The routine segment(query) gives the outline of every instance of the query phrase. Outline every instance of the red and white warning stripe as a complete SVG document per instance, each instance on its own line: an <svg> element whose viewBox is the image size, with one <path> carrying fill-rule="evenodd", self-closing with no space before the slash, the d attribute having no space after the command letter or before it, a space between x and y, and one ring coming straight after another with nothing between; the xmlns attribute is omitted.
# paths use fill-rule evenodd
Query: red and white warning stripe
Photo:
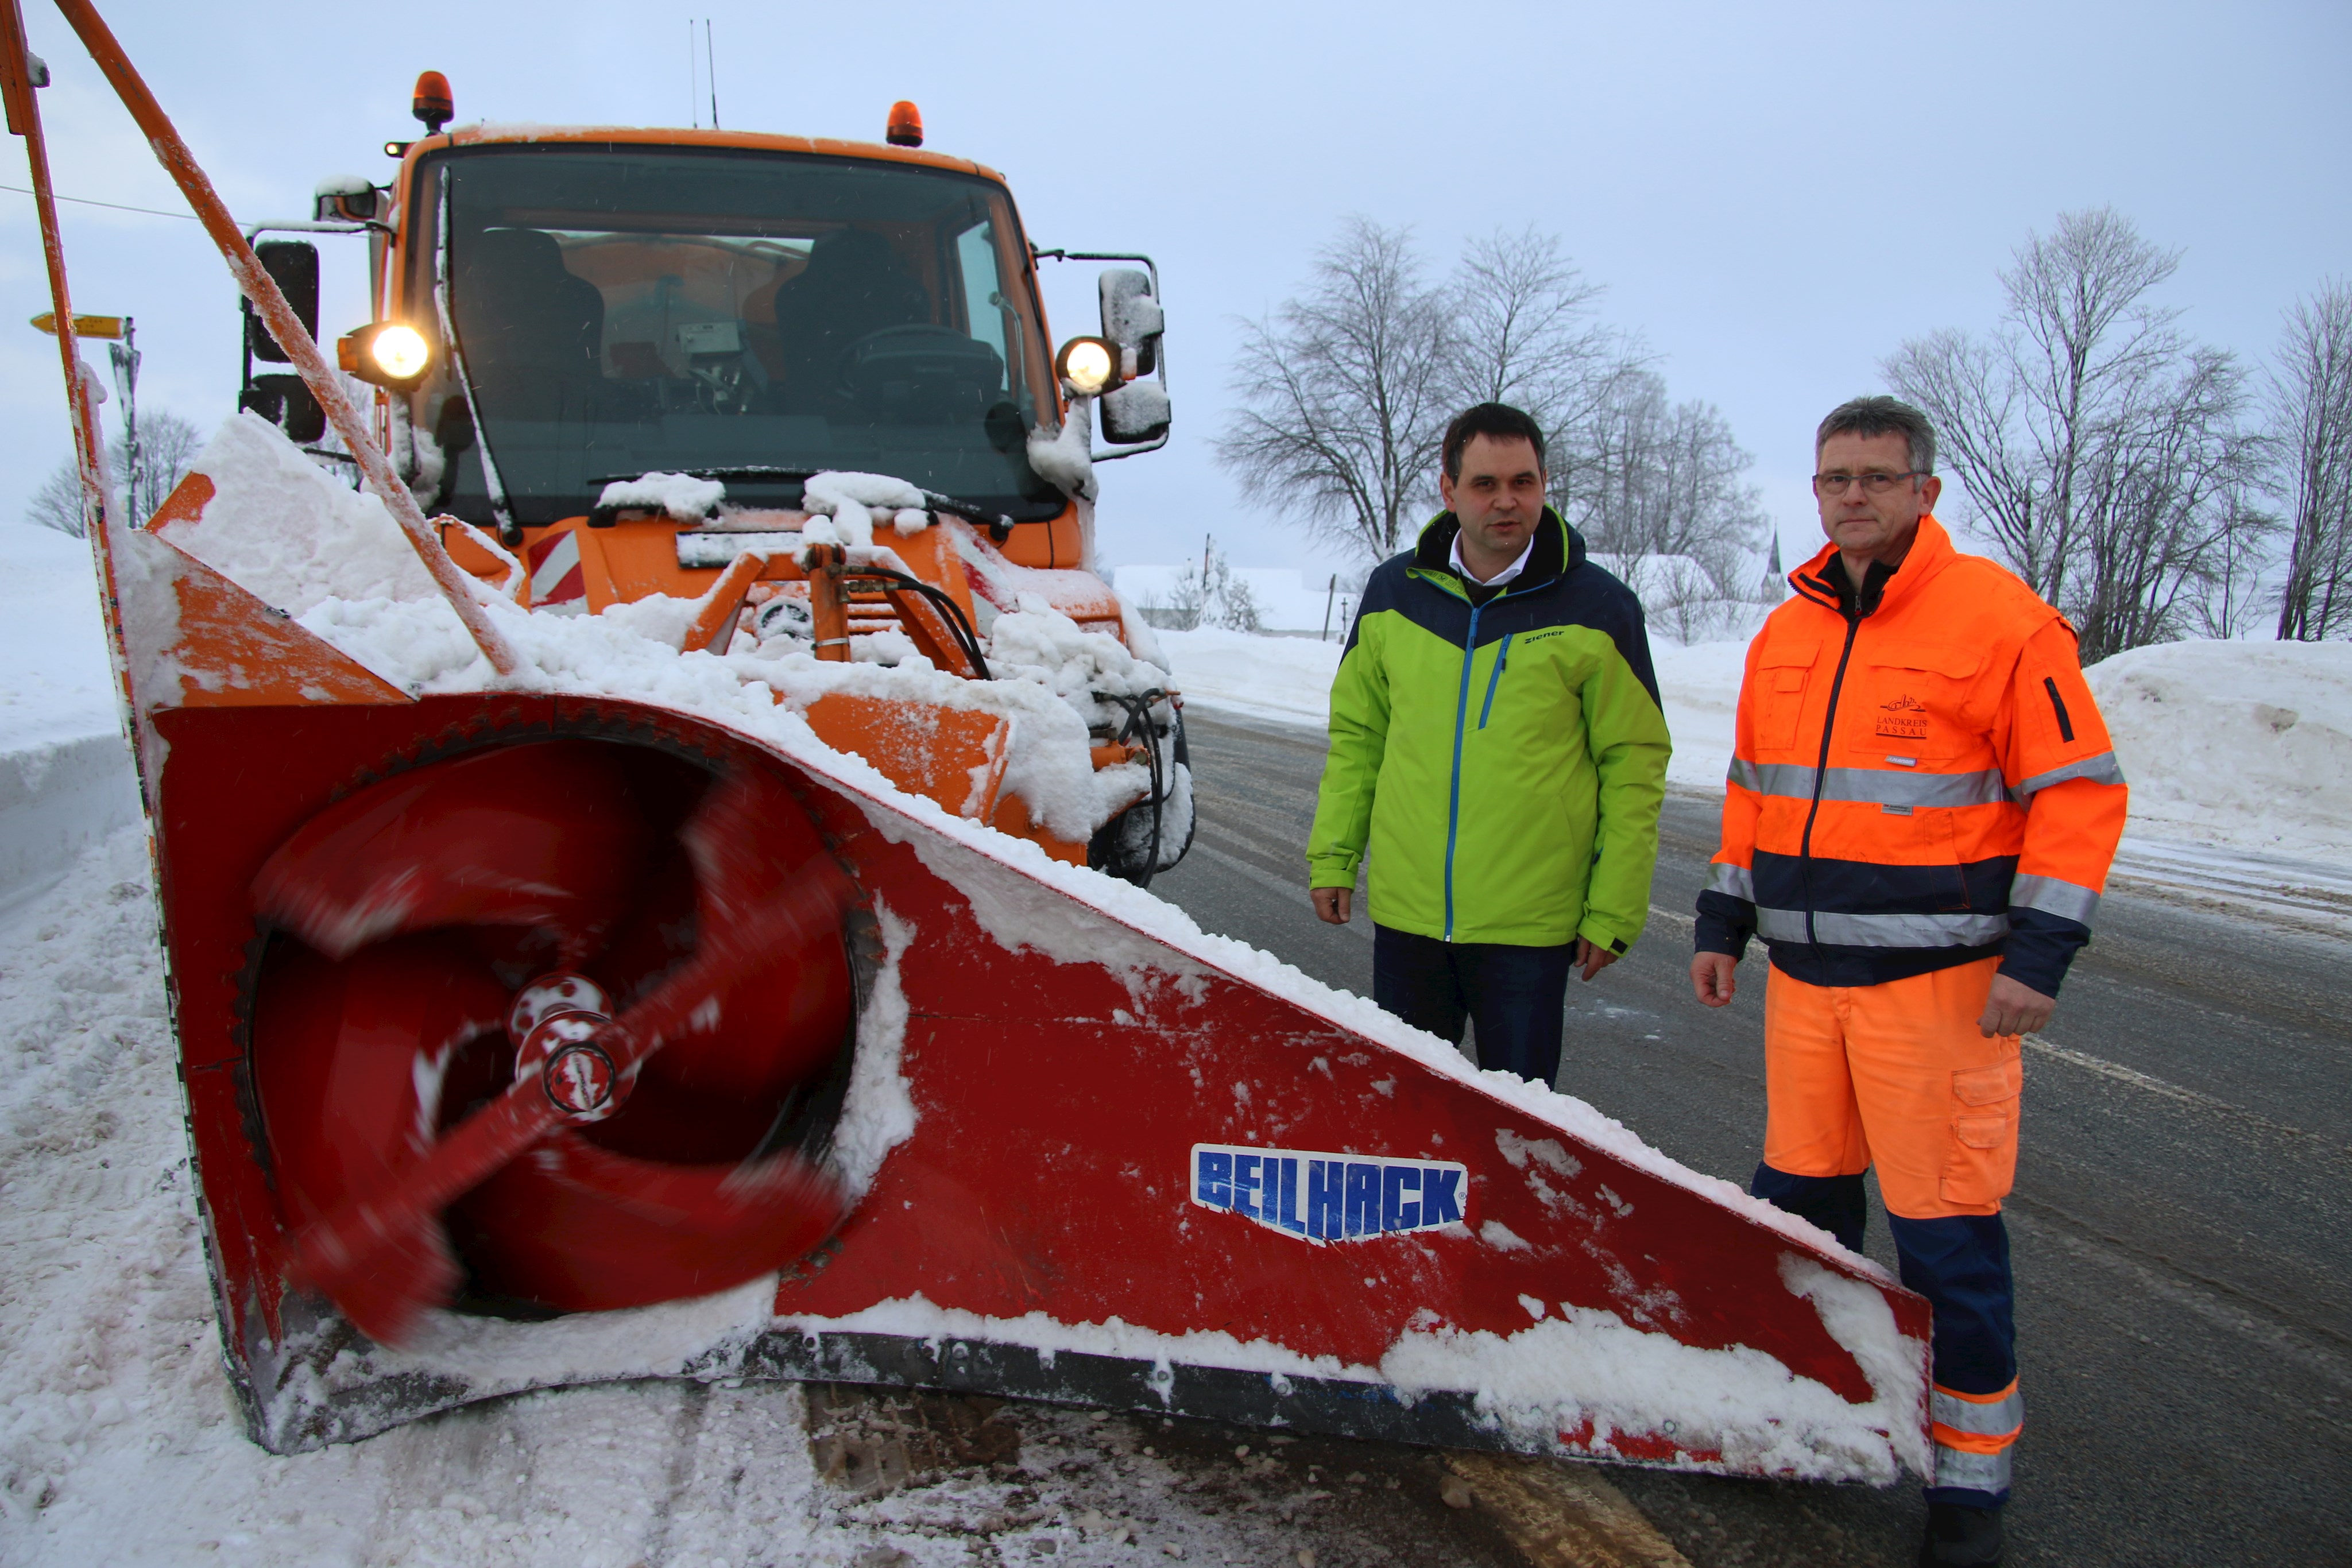
<svg viewBox="0 0 2352 1568"><path fill-rule="evenodd" d="M567 605L576 609L585 609L585 583L579 545L575 533L568 529L531 544L528 552L530 570L530 600L533 608L550 608Z"/></svg>

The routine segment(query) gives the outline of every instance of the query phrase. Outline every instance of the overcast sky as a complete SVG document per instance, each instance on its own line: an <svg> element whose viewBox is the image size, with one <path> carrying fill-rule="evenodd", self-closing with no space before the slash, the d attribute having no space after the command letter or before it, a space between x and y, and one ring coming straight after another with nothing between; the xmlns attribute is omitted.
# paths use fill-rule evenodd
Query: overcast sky
<svg viewBox="0 0 2352 1568"><path fill-rule="evenodd" d="M449 76L461 120L684 124L688 118L688 17L714 18L720 118L727 127L878 140L891 100L919 101L934 147L1003 171L1038 245L1153 253L1164 279L1176 435L1169 450L1105 468L1101 540L1115 563L1182 559L1212 532L1239 565L1338 565L1239 497L1213 460L1237 320L1279 303L1347 214L1412 225L1441 266L1466 235L1533 224L1555 232L1604 295L1604 318L1647 339L1675 397L1712 400L1727 413L1792 556L1819 540L1805 485L1813 423L1842 397L1880 388L1875 364L1904 338L1944 326L1988 326L2000 308L1995 273L2021 238L2067 209L2111 204L2185 260L2165 295L2194 334L2256 357L2270 351L2283 309L2326 277L2352 275L2350 6L2339 1L1854 5L1240 4L1036 5L515 3L489 0L404 15L364 6L112 0L108 18L239 217L303 216L320 176L390 173L382 141L416 135L407 101L420 68ZM143 401L213 424L233 407L238 359L234 288L194 223L69 205L65 222L77 308L139 319ZM0 516L10 517L68 449L54 345L20 324L47 306L30 198L0 192ZM55 13L25 0L28 26L56 80L41 97L62 193L180 211L178 196ZM364 308L359 246L328 239L327 337L360 323ZM1047 267L1055 336L1092 329L1092 268ZM22 141L8 138L0 183L25 184Z"/></svg>

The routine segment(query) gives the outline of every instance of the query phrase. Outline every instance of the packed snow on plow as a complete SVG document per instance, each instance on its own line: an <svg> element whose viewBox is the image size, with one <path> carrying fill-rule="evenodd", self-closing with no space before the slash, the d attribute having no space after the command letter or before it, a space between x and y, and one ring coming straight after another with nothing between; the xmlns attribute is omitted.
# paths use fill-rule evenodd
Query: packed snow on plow
<svg viewBox="0 0 2352 1568"><path fill-rule="evenodd" d="M1680 1166L1583 1103L1467 1064L1448 1046L1192 922L1139 886L1190 841L1190 806L1170 673L1092 572L1090 418L1144 368L1159 314L1144 273L1105 274L1105 336L1044 370L1042 314L938 360L1000 465L1025 465L1026 522L892 476L730 463L607 477L571 512L519 481L553 437L499 408L492 332L449 287L451 233L521 235L499 183L635 133L537 133L528 158L489 133L430 138L405 155L382 276L436 297L439 331L366 418L84 0L60 2L227 256L248 301L365 484L354 491L287 438L289 399L230 422L155 517L136 527L113 507L78 374L68 384L153 841L187 1116L228 1369L258 1443L294 1452L516 1390L631 1377L814 1379L938 1387L1368 1437L1775 1476L1885 1481L1926 1465L1927 1305L1811 1227ZM613 351L612 363L698 419L765 419L738 334L688 321L687 376ZM866 368L896 422L948 326L853 340L824 397L847 421ZM713 157L914 167L901 150L711 135ZM972 173L981 240L942 254L1034 275L1006 206ZM12 68L10 124L27 127L59 321L71 321L34 99ZM472 423L479 489L422 439ZM1105 423L1165 435L1165 398ZM562 248L545 234L489 247L547 259ZM773 438L824 422L782 403ZM824 239L782 252L814 277Z"/></svg>
<svg viewBox="0 0 2352 1568"><path fill-rule="evenodd" d="M233 1352L262 1442L294 1449L517 1388L627 1376L776 1376L919 1384L1446 1444L1570 1452L1730 1471L1887 1479L1917 1456L1923 1349L1916 1303L1799 1223L1675 1166L1581 1103L1496 1073L1125 885L984 825L963 808L996 761L983 742L940 795L915 792L809 722L843 691L900 708L899 742L974 714L1083 738L1079 714L1000 650L1101 643L1087 680L1160 678L1041 605L998 620L990 683L878 664L825 664L787 639L680 653L697 601L655 598L584 617L496 611L523 665L497 678L373 500L336 485L257 419L226 426L121 575L128 604L228 597L215 566L242 561L257 619L239 669L202 669L184 614L173 674L185 694L260 695L239 679L376 692L375 703L190 705L151 713L163 758L160 828L189 1098ZM488 1162L484 1117L532 1114Z"/></svg>

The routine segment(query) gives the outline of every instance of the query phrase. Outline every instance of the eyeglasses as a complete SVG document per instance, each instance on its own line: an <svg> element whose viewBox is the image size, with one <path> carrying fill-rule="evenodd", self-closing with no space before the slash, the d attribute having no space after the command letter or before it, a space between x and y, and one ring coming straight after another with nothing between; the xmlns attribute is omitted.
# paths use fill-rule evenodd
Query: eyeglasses
<svg viewBox="0 0 2352 1568"><path fill-rule="evenodd" d="M1851 486L1858 481L1865 494L1883 495L1891 491L1899 481L1925 476L1926 470L1893 473L1873 471L1858 475L1840 471L1817 474L1811 477L1816 494L1826 497L1843 496Z"/></svg>

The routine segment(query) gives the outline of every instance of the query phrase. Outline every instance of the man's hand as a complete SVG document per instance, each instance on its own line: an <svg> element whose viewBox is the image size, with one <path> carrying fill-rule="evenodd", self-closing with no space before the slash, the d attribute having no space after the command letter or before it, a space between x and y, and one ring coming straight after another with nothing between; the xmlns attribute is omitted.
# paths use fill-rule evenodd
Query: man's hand
<svg viewBox="0 0 2352 1568"><path fill-rule="evenodd" d="M1580 936L1577 940L1575 962L1580 968L1580 979L1585 982L1591 982L1601 970L1615 961L1620 955Z"/></svg>
<svg viewBox="0 0 2352 1568"><path fill-rule="evenodd" d="M1342 887L1318 887L1311 890L1310 896L1316 914L1325 923L1341 925L1348 923L1351 913L1352 889Z"/></svg>
<svg viewBox="0 0 2352 1568"><path fill-rule="evenodd" d="M2034 990L2003 975L1994 976L1985 1008L1979 1020L1980 1035L1986 1038L2035 1032L2046 1026L2054 1010L2055 999Z"/></svg>
<svg viewBox="0 0 2352 1568"><path fill-rule="evenodd" d="M1709 1008L1721 1008L1730 1003L1736 992L1736 959L1726 953L1701 952L1695 955L1689 970L1696 999Z"/></svg>

